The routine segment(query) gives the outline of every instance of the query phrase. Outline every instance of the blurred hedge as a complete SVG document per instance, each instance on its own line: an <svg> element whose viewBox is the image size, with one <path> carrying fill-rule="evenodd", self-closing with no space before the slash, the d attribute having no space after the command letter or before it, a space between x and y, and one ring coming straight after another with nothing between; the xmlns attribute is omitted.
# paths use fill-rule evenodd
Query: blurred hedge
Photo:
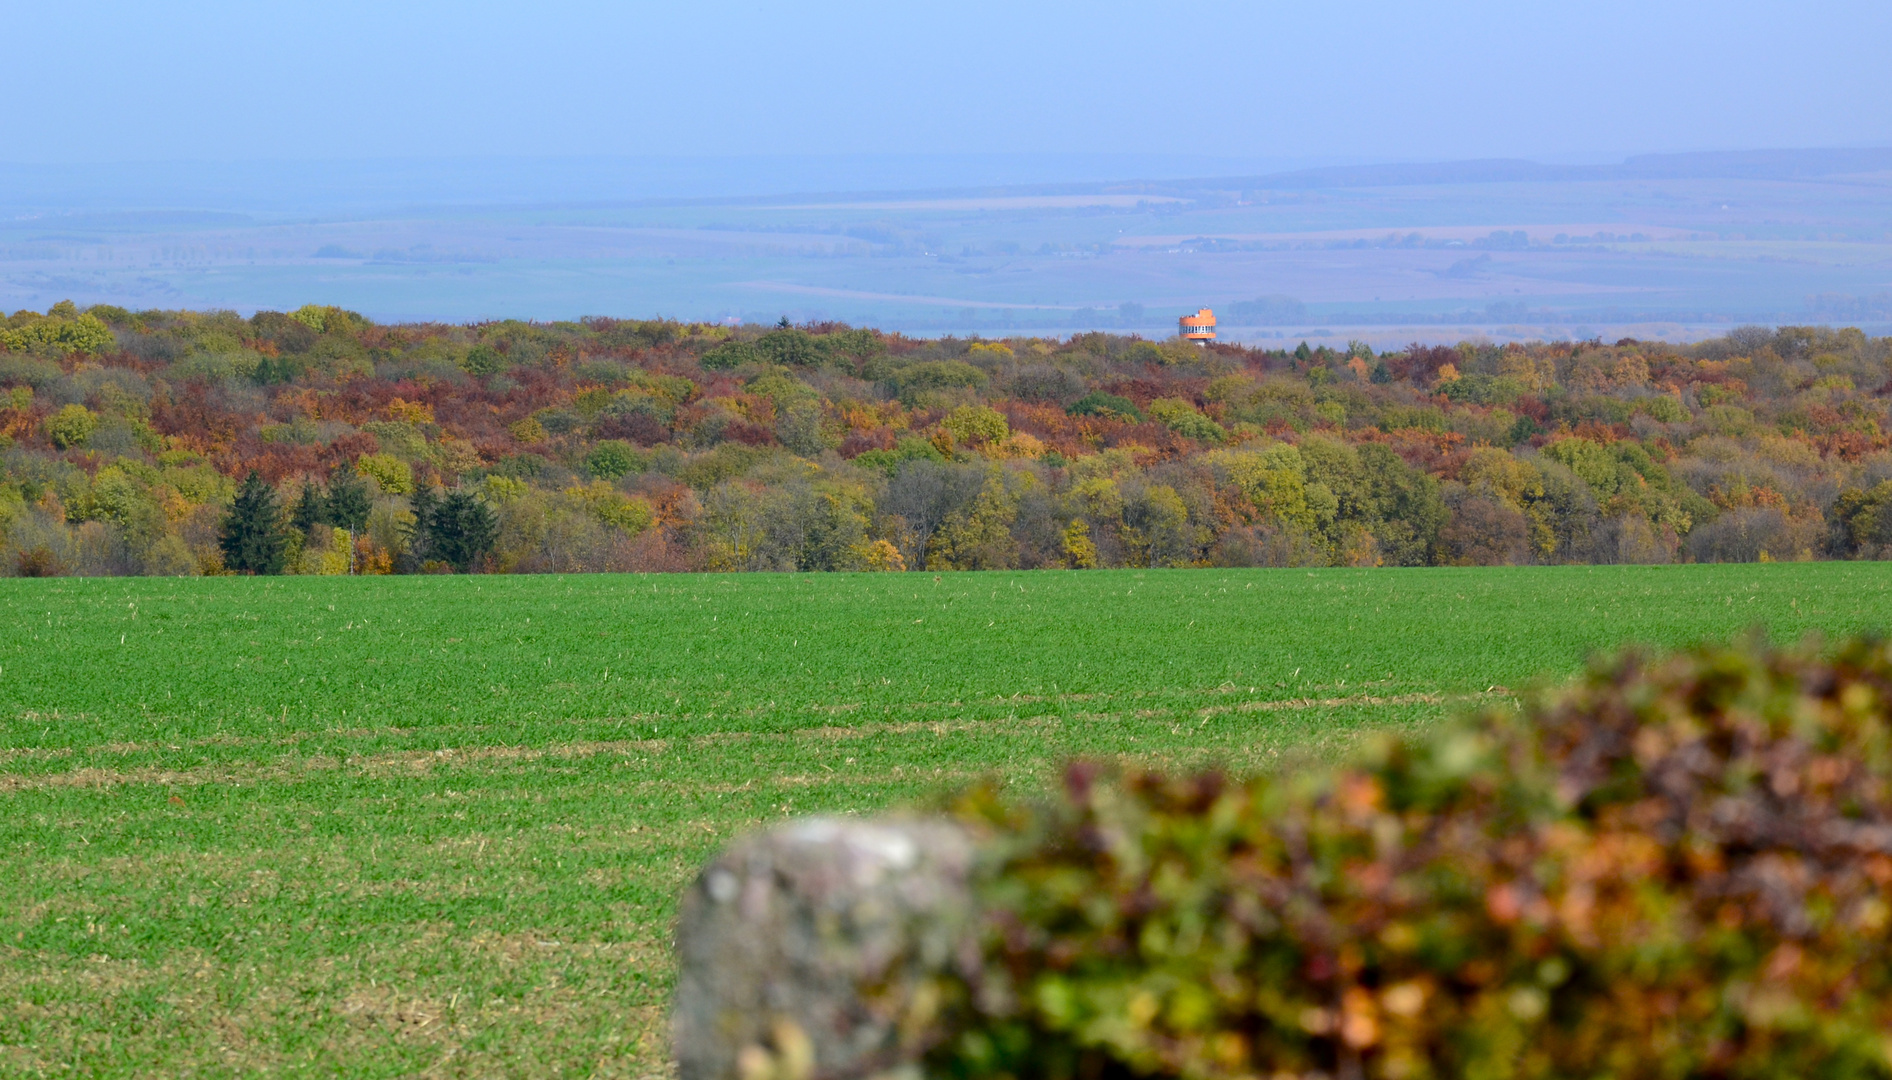
<svg viewBox="0 0 1892 1080"><path fill-rule="evenodd" d="M1492 712L1423 736L1386 739L1346 768L1241 781L1071 768L1061 799L1028 805L976 791L957 810L986 840L980 886L990 918L943 988L947 1020L926 1071L956 1077L1443 1077L1840 1077L1892 1075L1892 975L1887 884L1892 881L1891 648L1869 639L1827 653L1749 644L1707 647L1661 659L1632 654L1596 666L1577 684L1530 699L1520 715Z"/></svg>

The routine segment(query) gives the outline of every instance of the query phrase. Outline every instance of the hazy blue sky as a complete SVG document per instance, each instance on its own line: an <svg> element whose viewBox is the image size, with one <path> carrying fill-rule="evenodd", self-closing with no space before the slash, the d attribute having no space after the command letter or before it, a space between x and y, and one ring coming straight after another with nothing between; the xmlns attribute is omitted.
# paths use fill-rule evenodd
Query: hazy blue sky
<svg viewBox="0 0 1892 1080"><path fill-rule="evenodd" d="M1892 144L1892 5L1880 0L1778 2L1615 0L1552 3L1168 2L988 0L627 3L353 0L154 3L67 0L10 7L7 58L0 68L0 161L37 162L209 159L781 153L1211 153L1280 160L1614 155L1647 151Z"/></svg>

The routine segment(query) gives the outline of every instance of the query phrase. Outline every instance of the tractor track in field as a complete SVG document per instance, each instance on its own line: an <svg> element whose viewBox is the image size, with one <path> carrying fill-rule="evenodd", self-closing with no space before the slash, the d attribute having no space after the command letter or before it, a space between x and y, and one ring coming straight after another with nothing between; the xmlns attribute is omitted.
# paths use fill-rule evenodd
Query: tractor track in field
<svg viewBox="0 0 1892 1080"><path fill-rule="evenodd" d="M420 775L438 770L499 764L574 761L613 755L629 763L648 763L684 748L704 748L751 743L829 742L909 735L1001 734L1058 728L1068 722L1103 723L1124 718L1193 717L1201 723L1222 715L1319 709L1374 708L1472 703L1509 696L1502 687L1476 694L1359 695L1246 702L1191 710L1144 710L968 720L896 721L821 726L782 732L721 732L671 738L577 741L536 746L502 745L406 750L357 755L286 755L272 760L179 767L156 765L118 767L84 764L61 770L0 772L0 793L9 794L34 790L106 788L134 785L189 787L212 784L292 783L319 776ZM90 761L103 756L183 751L188 744L140 744L112 743L93 748L62 748L11 754L1 761ZM228 747L231 739L211 740L211 744Z"/></svg>

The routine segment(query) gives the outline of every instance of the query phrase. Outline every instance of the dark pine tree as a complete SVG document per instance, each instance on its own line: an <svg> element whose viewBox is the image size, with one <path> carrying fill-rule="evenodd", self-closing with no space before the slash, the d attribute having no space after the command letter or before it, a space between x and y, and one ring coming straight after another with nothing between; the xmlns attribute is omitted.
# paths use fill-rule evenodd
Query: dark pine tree
<svg viewBox="0 0 1892 1080"><path fill-rule="evenodd" d="M306 536L315 525L332 523L326 511L326 501L319 490L313 482L305 482L299 498L291 510L289 525Z"/></svg>
<svg viewBox="0 0 1892 1080"><path fill-rule="evenodd" d="M429 483L423 481L418 483L410 500L410 508L414 518L413 522L405 526L407 549L404 558L409 570L418 569L423 563L438 557L434 554L432 545L434 520L439 504L438 490Z"/></svg>
<svg viewBox="0 0 1892 1080"><path fill-rule="evenodd" d="M468 490L456 490L449 493L432 513L428 536L431 557L448 563L461 573L470 572L493 547L497 538L498 524L496 516L490 507Z"/></svg>
<svg viewBox="0 0 1892 1080"><path fill-rule="evenodd" d="M325 507L327 523L357 534L365 528L372 505L366 485L354 469L345 464L337 467L331 475Z"/></svg>
<svg viewBox="0 0 1892 1080"><path fill-rule="evenodd" d="M279 575L283 568L286 536L275 491L252 469L239 489L234 502L222 525L220 544L226 568L238 573Z"/></svg>

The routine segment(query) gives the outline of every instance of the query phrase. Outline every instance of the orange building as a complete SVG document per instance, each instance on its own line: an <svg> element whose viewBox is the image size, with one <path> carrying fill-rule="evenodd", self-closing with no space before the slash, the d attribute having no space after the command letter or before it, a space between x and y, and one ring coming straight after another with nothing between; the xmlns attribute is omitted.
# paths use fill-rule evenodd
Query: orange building
<svg viewBox="0 0 1892 1080"><path fill-rule="evenodd" d="M1215 340L1216 336L1215 329L1216 321L1211 309L1201 308L1195 315L1179 317L1179 334L1186 339L1200 344Z"/></svg>

